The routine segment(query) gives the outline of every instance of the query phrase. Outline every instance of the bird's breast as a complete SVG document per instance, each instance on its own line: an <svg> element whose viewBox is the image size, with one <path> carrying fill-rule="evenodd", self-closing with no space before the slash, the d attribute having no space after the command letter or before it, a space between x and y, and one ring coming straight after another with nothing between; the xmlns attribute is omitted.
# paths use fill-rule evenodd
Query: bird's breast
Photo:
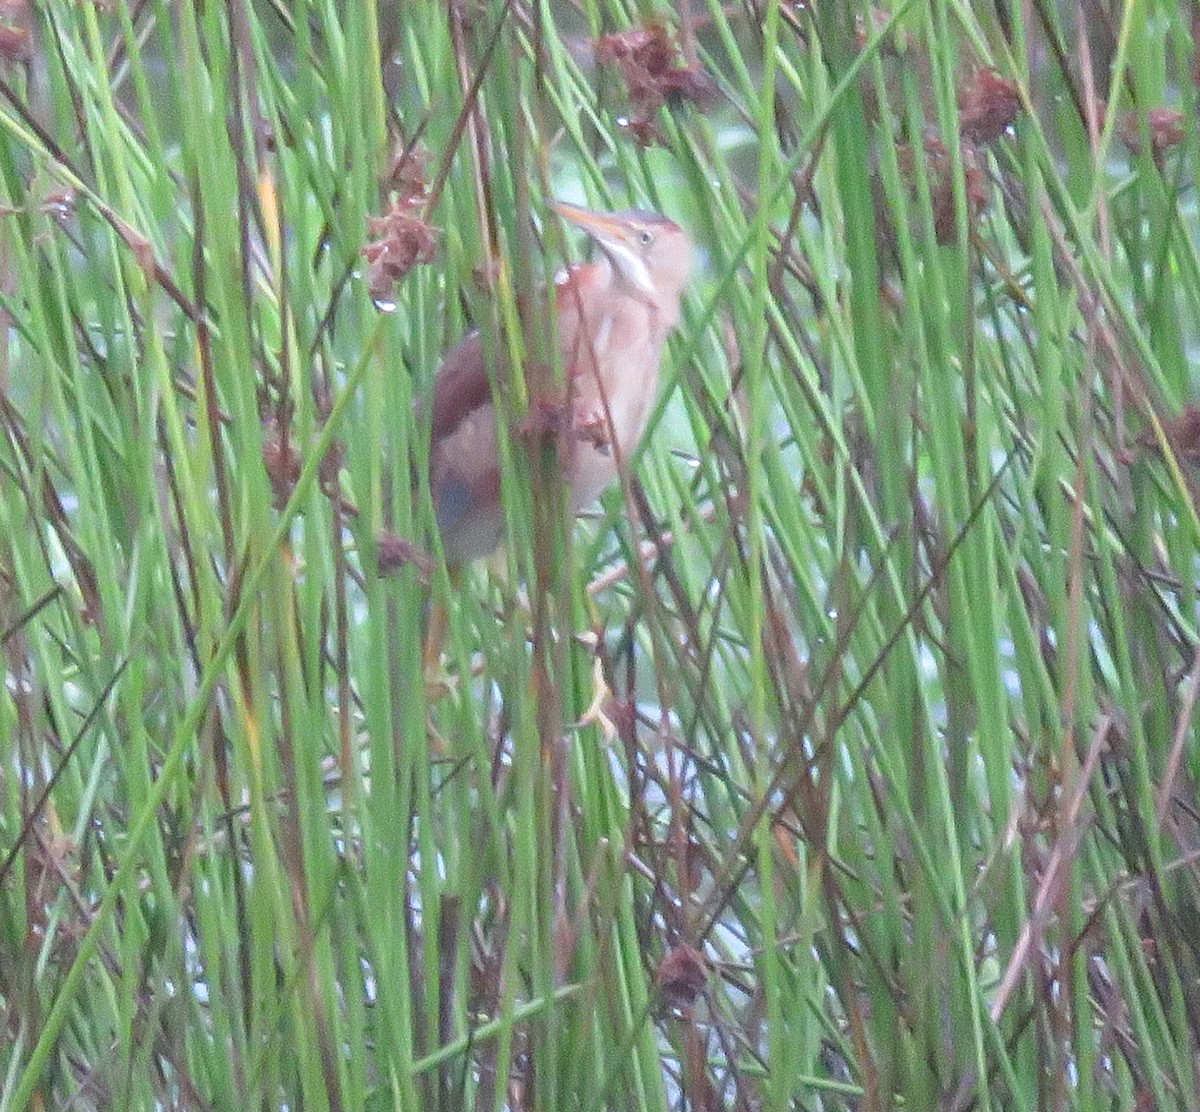
<svg viewBox="0 0 1200 1112"><path fill-rule="evenodd" d="M572 492L572 506L578 510L595 500L617 477L619 465L627 464L643 433L657 393L662 342L654 327L654 312L642 302L625 296L594 298L589 311L563 328L564 362L569 371L572 396L573 436L565 447L565 468Z"/></svg>

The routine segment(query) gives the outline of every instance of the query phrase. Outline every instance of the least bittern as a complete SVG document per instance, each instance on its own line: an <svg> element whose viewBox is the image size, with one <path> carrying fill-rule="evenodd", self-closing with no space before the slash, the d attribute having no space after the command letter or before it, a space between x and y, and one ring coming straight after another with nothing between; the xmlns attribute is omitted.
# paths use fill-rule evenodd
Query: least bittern
<svg viewBox="0 0 1200 1112"><path fill-rule="evenodd" d="M656 397L664 340L679 320L680 296L692 266L692 246L680 226L660 215L636 210L604 215L566 204L553 204L553 210L588 233L603 255L596 263L571 266L556 287L557 327L570 411L558 456L573 513L592 503L613 481L640 441ZM494 549L505 532L500 492L497 418L481 335L475 331L448 353L437 376L432 404L431 489L446 562L457 567Z"/></svg>
<svg viewBox="0 0 1200 1112"><path fill-rule="evenodd" d="M570 408L558 448L558 461L568 489L572 514L590 504L612 483L639 443L656 398L663 345L680 316L680 296L692 266L692 243L676 223L658 214L636 210L601 215L569 204L553 204L554 212L586 231L601 250L599 262L571 266L556 286L557 331ZM482 337L474 331L447 354L436 378L432 406L430 485L445 558L452 570L493 550L504 535L504 513L501 497L497 416ZM426 669L436 668L446 616L434 611L426 647Z"/></svg>

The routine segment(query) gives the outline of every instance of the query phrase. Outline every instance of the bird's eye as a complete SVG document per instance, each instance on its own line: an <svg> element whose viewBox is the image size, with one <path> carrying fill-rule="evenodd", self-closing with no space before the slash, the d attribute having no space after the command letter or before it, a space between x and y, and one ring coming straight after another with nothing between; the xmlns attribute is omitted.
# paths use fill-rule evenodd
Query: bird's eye
<svg viewBox="0 0 1200 1112"><path fill-rule="evenodd" d="M648 246L654 241L654 234L648 230L643 230L639 233L638 240L640 245L644 246Z"/></svg>

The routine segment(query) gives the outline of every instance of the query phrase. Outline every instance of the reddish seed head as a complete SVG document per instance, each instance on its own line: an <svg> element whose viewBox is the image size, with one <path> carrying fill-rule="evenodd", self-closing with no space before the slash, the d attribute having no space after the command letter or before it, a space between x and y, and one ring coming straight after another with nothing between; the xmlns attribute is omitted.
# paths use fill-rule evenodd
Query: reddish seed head
<svg viewBox="0 0 1200 1112"><path fill-rule="evenodd" d="M679 50L672 35L662 23L652 22L626 31L603 36L596 42L596 55L598 62L619 66L625 78L630 111L628 127L643 145L649 145L660 138L653 117L663 104L686 100L701 106L712 100L715 87L710 77L699 66L681 63Z"/></svg>
<svg viewBox="0 0 1200 1112"><path fill-rule="evenodd" d="M1021 105L1018 86L991 69L983 69L976 74L974 80L961 91L959 96L960 134L968 141L984 147L1002 137L1015 122L1021 110Z"/></svg>

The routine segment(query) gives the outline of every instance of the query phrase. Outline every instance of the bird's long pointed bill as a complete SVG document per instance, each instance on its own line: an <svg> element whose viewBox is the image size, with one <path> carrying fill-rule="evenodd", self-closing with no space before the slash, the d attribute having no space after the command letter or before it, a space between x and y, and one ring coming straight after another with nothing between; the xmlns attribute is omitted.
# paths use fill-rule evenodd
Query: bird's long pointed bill
<svg viewBox="0 0 1200 1112"><path fill-rule="evenodd" d="M622 217L611 214L599 213L564 202L552 202L549 207L561 217L585 231L601 248L616 270L624 279L649 296L655 295L655 288L648 270L641 256L629 241L629 225Z"/></svg>

